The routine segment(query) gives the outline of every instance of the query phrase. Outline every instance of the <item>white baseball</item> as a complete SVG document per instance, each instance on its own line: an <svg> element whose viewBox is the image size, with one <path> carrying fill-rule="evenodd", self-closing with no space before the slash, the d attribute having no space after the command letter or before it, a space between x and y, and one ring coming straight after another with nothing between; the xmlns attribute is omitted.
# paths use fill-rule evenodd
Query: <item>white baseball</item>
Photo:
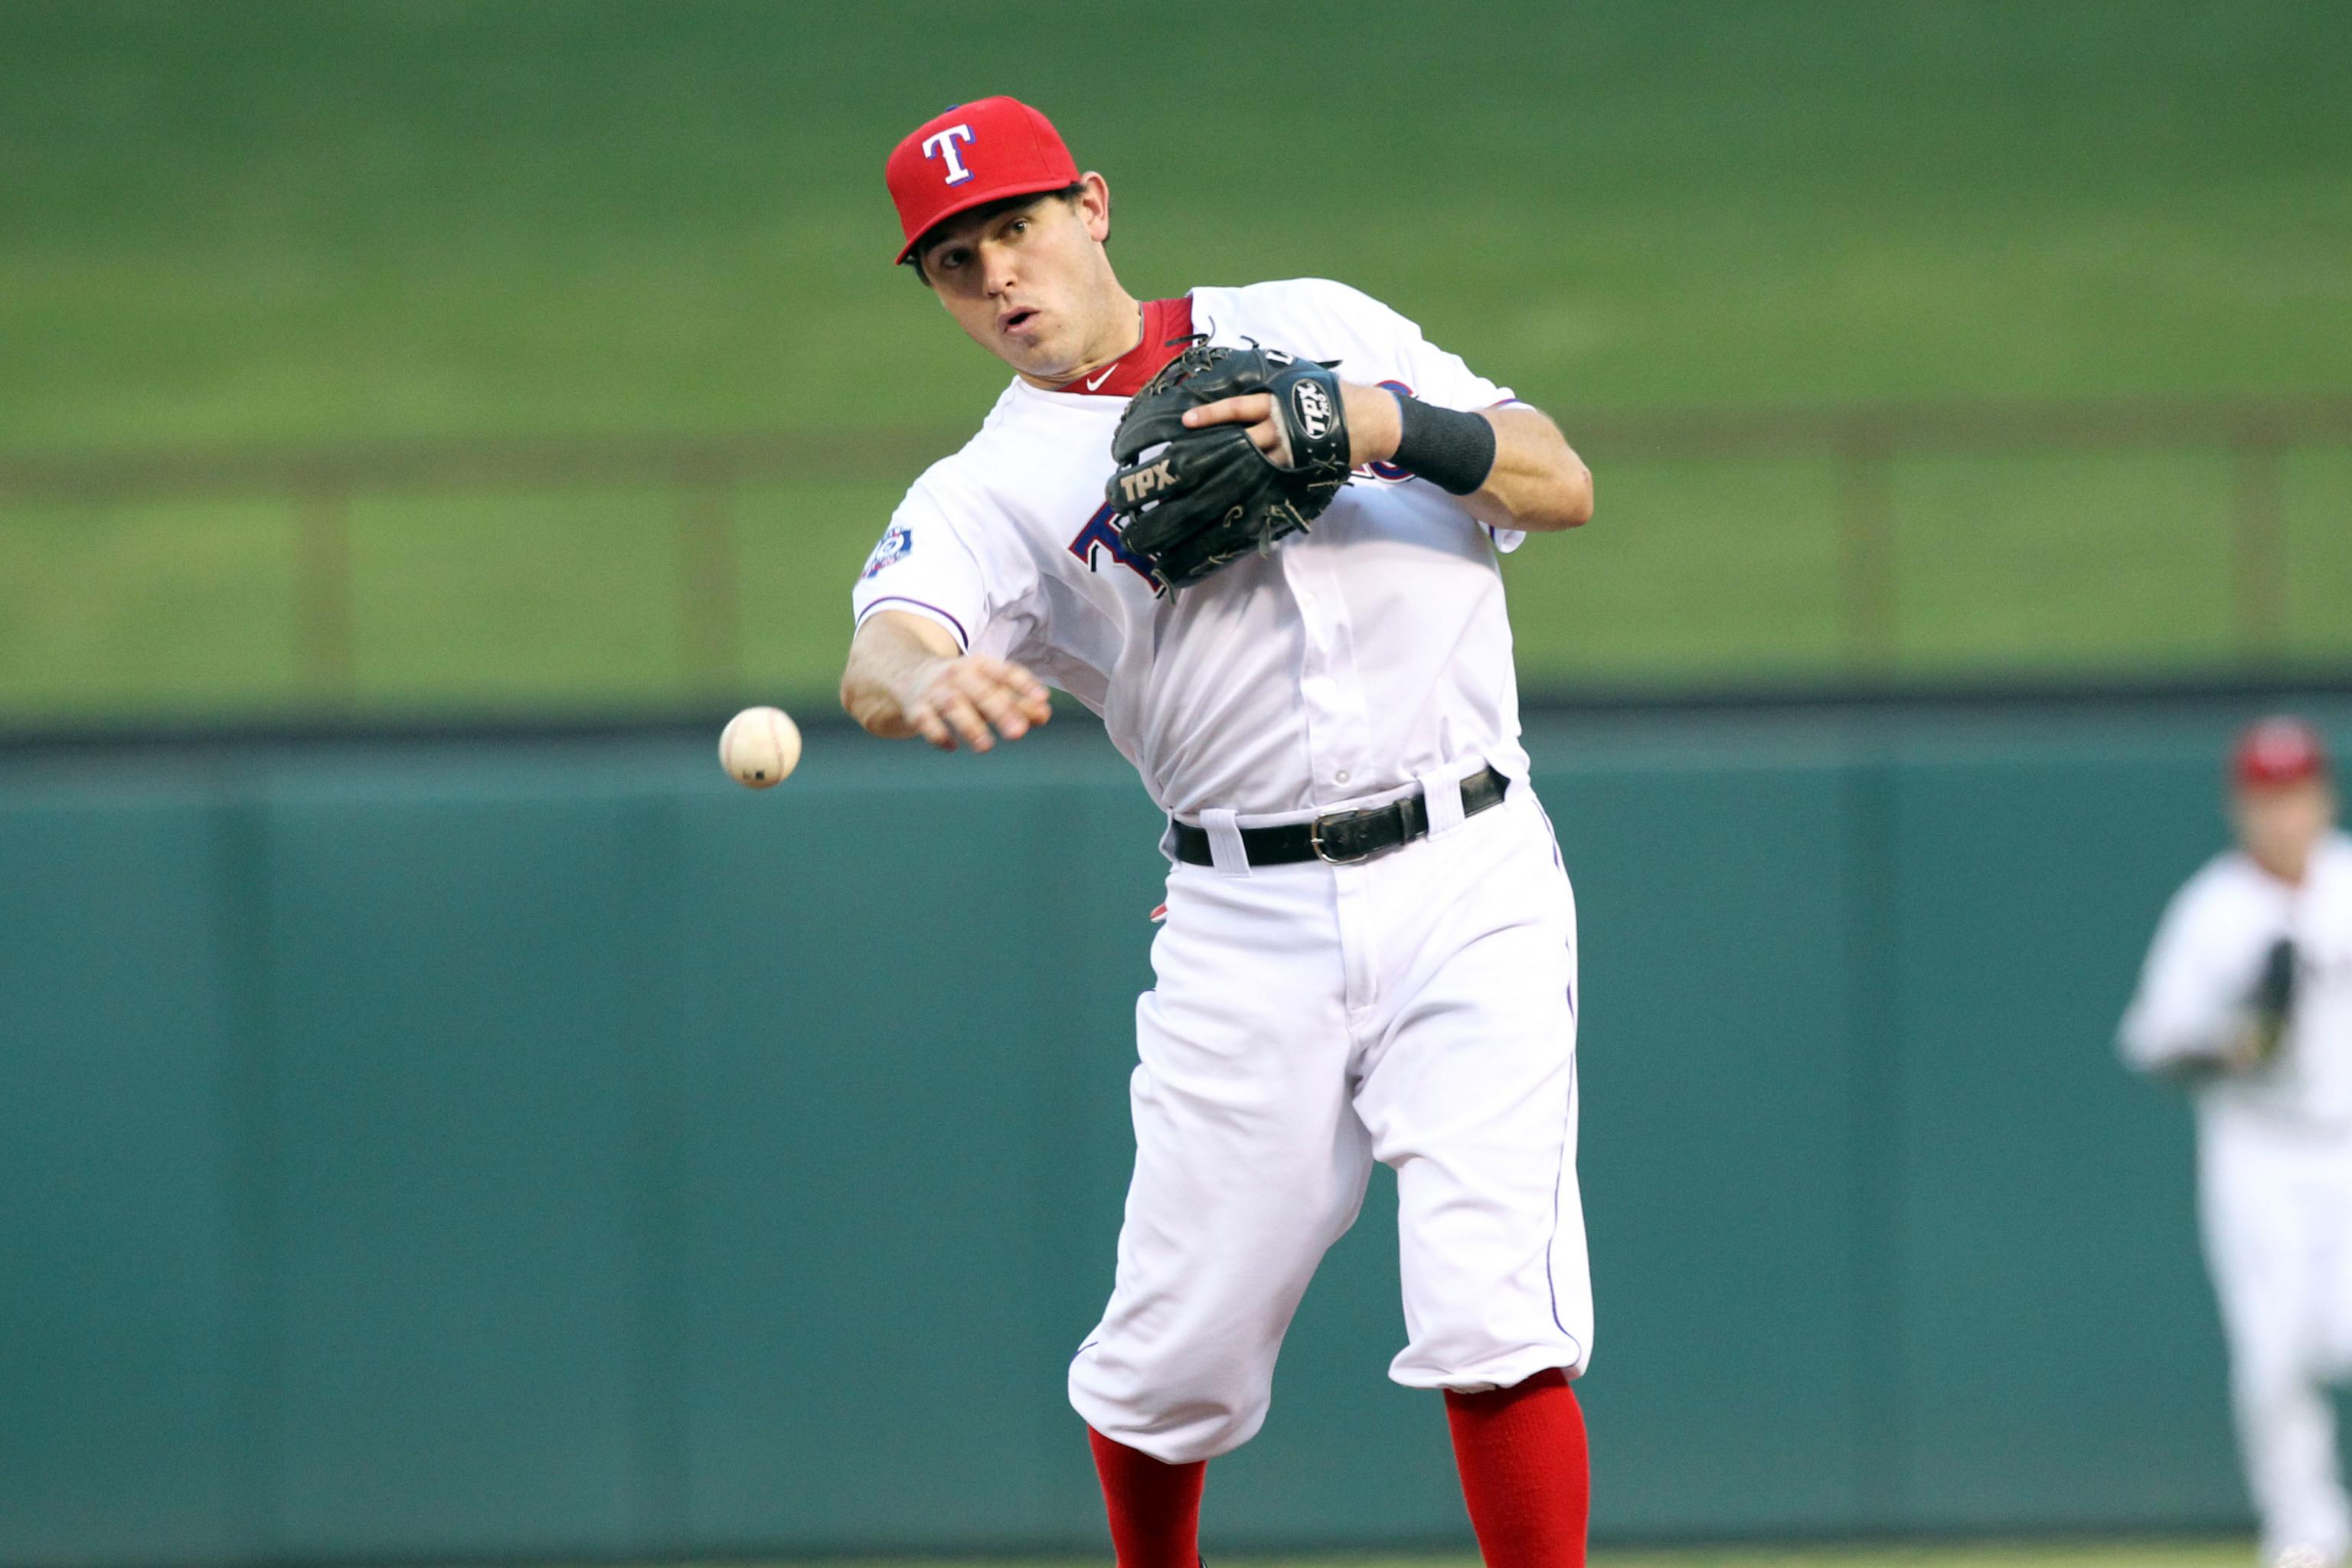
<svg viewBox="0 0 2352 1568"><path fill-rule="evenodd" d="M740 711L724 727L718 749L722 765L736 781L750 789L768 789L791 775L802 755L802 737L793 721L782 710L761 705Z"/></svg>

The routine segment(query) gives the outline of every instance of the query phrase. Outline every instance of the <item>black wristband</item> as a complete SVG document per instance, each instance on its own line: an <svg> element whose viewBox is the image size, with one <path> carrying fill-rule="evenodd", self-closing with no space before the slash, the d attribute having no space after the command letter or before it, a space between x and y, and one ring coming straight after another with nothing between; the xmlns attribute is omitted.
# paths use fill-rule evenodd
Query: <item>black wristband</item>
<svg viewBox="0 0 2352 1568"><path fill-rule="evenodd" d="M1495 426L1479 414L1442 408L1391 389L1401 410L1401 433L1393 461L1396 465L1454 495L1468 495L1480 489L1492 471L1497 452Z"/></svg>

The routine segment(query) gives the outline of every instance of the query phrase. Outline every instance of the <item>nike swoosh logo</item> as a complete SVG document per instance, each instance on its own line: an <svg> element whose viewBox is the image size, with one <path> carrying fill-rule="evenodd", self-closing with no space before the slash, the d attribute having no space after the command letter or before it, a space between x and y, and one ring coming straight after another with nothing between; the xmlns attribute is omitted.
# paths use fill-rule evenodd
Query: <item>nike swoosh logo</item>
<svg viewBox="0 0 2352 1568"><path fill-rule="evenodd" d="M1096 390L1103 382L1109 378L1116 367L1114 366L1107 369L1097 377L1087 379L1086 389L1089 392Z"/></svg>

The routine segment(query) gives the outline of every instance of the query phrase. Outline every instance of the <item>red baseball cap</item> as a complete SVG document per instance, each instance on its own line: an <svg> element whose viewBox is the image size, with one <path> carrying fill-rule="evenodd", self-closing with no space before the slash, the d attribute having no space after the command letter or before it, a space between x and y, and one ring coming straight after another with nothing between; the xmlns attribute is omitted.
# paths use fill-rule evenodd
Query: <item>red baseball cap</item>
<svg viewBox="0 0 2352 1568"><path fill-rule="evenodd" d="M2239 787L2273 787L2299 783L2328 773L2328 759L2317 730L2302 719L2283 715L2264 718L2249 726L2240 736L2232 752L2231 769L2231 779Z"/></svg>
<svg viewBox="0 0 2352 1568"><path fill-rule="evenodd" d="M1012 98L998 96L952 107L911 132L890 153L885 178L899 216L905 242L896 259L905 263L926 231L955 215L1004 197L1059 191L1079 181L1079 172L1060 136L1045 114Z"/></svg>

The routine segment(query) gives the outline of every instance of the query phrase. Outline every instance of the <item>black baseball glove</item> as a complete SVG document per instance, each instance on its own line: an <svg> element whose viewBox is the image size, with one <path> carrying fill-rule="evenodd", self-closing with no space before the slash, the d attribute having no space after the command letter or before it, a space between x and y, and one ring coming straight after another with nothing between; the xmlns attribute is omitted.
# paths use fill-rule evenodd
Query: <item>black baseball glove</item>
<svg viewBox="0 0 2352 1568"><path fill-rule="evenodd" d="M2293 940L2282 936L2267 951L2261 973L2248 998L2246 1047L2251 1066L2263 1066L2276 1058L2293 1013L2297 989L2297 954Z"/></svg>
<svg viewBox="0 0 2352 1568"><path fill-rule="evenodd" d="M1350 448L1338 379L1330 367L1272 349L1213 347L1198 339L1154 376L1125 409L1113 440L1113 456L1120 465L1104 490L1125 543L1168 587L1188 586L1250 550L1268 550L1280 538L1307 529L1349 479ZM1273 395L1286 433L1293 467L1277 467L1251 442L1239 423L1187 429L1181 418L1189 408L1256 392Z"/></svg>

